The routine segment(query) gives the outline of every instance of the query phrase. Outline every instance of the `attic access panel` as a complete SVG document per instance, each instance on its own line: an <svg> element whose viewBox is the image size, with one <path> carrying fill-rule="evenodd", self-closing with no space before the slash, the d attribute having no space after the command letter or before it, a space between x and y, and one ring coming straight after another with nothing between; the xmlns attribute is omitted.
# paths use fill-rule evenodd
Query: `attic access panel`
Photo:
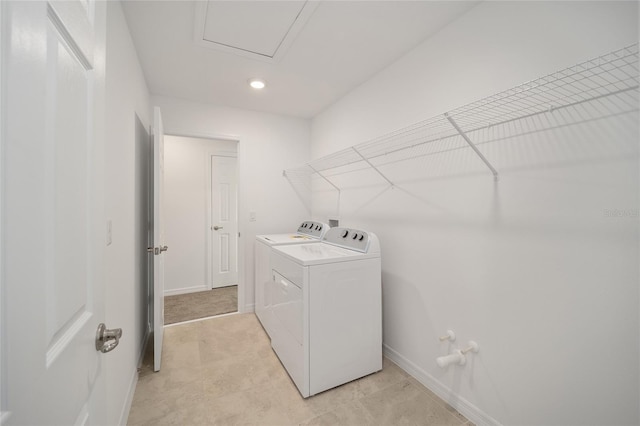
<svg viewBox="0 0 640 426"><path fill-rule="evenodd" d="M318 5L318 1L222 1L210 0L205 2L198 2L196 9L196 17L195 40L198 45L243 56L270 62L274 62L282 57Z"/></svg>

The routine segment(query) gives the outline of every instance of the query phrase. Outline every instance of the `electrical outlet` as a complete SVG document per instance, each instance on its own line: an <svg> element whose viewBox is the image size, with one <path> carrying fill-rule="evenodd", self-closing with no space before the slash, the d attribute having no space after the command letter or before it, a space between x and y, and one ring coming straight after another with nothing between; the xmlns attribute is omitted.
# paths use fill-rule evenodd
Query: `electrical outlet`
<svg viewBox="0 0 640 426"><path fill-rule="evenodd" d="M249 212L249 221L251 222L255 222L256 220L256 212Z"/></svg>

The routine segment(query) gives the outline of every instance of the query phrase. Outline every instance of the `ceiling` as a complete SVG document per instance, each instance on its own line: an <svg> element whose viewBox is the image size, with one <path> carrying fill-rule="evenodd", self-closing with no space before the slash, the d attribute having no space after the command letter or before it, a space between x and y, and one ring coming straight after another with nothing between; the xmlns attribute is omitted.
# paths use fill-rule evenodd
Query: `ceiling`
<svg viewBox="0 0 640 426"><path fill-rule="evenodd" d="M154 94L259 111L309 118L313 117L477 4L463 1L258 1L156 1L124 0L123 8L150 92ZM247 82L252 78L266 79L267 87L261 91L250 89Z"/></svg>

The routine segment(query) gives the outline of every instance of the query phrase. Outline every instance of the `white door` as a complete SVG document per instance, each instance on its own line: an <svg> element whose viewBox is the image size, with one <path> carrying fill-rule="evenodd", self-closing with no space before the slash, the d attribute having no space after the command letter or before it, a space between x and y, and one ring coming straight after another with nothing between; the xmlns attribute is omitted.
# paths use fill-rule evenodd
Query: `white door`
<svg viewBox="0 0 640 426"><path fill-rule="evenodd" d="M154 328L154 371L159 371L161 366L162 346L163 342L164 320L164 253L168 248L165 244L163 209L164 187L164 132L162 122L160 109L155 106L154 111L154 191L154 235L153 239L154 243L153 253L154 275L153 308Z"/></svg>
<svg viewBox="0 0 640 426"><path fill-rule="evenodd" d="M104 423L106 410L103 366L107 355L96 349L96 330L105 317L104 308L103 260L106 243L106 226L102 175L104 122L104 75L105 3L84 0L61 2L1 2L3 23L2 45L2 110L3 114L2 237L3 264L2 361L3 373L2 382L3 424L91 424Z"/></svg>
<svg viewBox="0 0 640 426"><path fill-rule="evenodd" d="M237 199L237 188L236 157L211 156L212 176L212 223L213 244L212 253L212 288L224 287L238 284L237 250L238 242Z"/></svg>

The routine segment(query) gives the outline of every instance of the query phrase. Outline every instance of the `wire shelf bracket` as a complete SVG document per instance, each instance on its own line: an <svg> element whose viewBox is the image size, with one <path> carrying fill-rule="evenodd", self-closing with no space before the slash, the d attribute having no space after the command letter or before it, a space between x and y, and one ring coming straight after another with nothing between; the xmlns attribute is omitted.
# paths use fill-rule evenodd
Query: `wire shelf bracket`
<svg viewBox="0 0 640 426"><path fill-rule="evenodd" d="M445 113L444 116L451 124L459 134L491 171L494 177L494 180L498 181L498 172L486 158L479 150L466 134L457 124L453 118L447 113Z"/></svg>
<svg viewBox="0 0 640 426"><path fill-rule="evenodd" d="M374 170L386 181L388 182L392 189L393 187L394 189L394 183L386 176L374 165L354 146L352 146L353 151L365 162Z"/></svg>
<svg viewBox="0 0 640 426"><path fill-rule="evenodd" d="M312 164L307 164L308 167L315 173L328 183L335 189L339 192L338 193L339 195L341 191L339 187L338 187L333 183L325 176L318 170L311 165Z"/></svg>

